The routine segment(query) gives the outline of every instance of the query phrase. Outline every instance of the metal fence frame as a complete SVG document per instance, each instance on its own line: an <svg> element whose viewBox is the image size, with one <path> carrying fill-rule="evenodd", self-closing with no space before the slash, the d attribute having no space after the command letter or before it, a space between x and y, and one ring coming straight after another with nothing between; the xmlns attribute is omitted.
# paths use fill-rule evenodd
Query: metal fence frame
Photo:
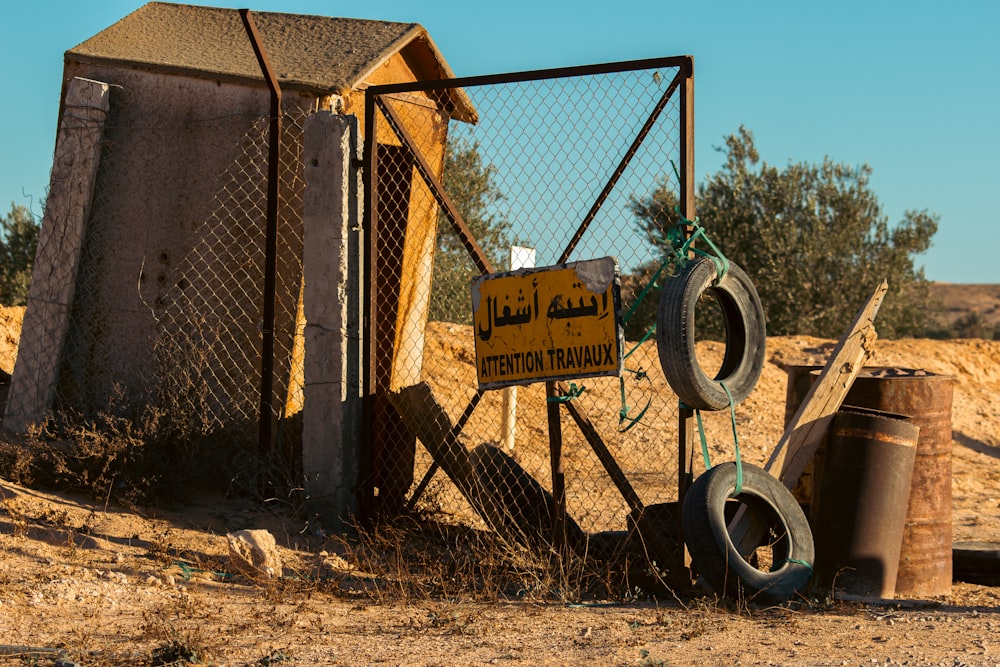
<svg viewBox="0 0 1000 667"><path fill-rule="evenodd" d="M376 509L371 481L378 465L371 455L379 445L375 424L378 402L387 389L380 380L374 360L379 357L378 286L380 256L378 245L380 221L379 199L380 173L376 150L378 143L376 113L382 113L394 130L397 137L415 156L416 168L454 228L480 273L492 272L493 268L451 203L443 186L426 164L422 164L405 127L382 100L387 95L472 88L477 86L507 84L658 68L677 68L677 75L635 139L562 254L560 263L566 262L579 241L667 102L674 95L679 95L680 131L679 197L681 213L690 220L695 217L694 176L694 90L693 59L690 55L432 81L373 86L367 89L365 99L364 166L365 204L364 215L366 271L364 302L366 346L371 363L363 380L362 487L359 494L361 516L370 516ZM547 411L550 440L550 459L557 524L565 515L565 496L559 402L549 401ZM678 499L682 499L691 478L687 460L693 434L693 412L681 405L678 414L677 444L678 480ZM570 408L570 414L588 439L623 494L629 501L629 485L620 471L615 476L613 457L605 451L606 457L600 454L600 436L593 442L593 430L584 416ZM478 390L455 425L453 435L457 435L483 395L483 390ZM556 382L547 382L546 395L551 398L562 395L568 390ZM417 496L427 484L429 474L417 488Z"/></svg>

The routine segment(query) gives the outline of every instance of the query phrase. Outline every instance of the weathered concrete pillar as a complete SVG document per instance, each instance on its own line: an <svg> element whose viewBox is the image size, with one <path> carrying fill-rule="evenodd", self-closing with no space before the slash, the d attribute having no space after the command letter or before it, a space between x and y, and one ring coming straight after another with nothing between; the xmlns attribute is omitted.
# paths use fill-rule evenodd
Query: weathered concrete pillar
<svg viewBox="0 0 1000 667"><path fill-rule="evenodd" d="M62 352L68 329L79 263L100 159L101 143L110 106L108 84L75 77L68 85L56 145L47 200L39 237L23 323L18 355L12 378L3 424L7 430L24 431L31 424L41 420L52 407Z"/></svg>
<svg viewBox="0 0 1000 667"><path fill-rule="evenodd" d="M308 508L337 530L353 517L356 509L360 440L362 343L360 278L363 270L360 219L360 153L358 123L355 117L319 113L309 116L304 123L304 157L306 186L304 200L304 283L305 347L303 434L302 457Z"/></svg>

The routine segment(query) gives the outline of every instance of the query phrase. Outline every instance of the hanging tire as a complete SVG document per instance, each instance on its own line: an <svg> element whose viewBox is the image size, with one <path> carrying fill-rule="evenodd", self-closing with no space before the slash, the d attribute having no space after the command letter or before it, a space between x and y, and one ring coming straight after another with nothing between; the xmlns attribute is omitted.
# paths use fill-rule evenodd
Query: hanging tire
<svg viewBox="0 0 1000 667"><path fill-rule="evenodd" d="M682 509L682 526L694 569L720 594L760 604L778 604L787 600L804 587L810 579L814 557L814 542L806 517L789 490L775 478L760 468L744 463L742 467L742 490L736 493L737 470L735 462L727 462L714 467L696 479L685 496ZM740 553L729 534L726 515L728 504L731 512L734 500L746 506L748 512L754 512L767 526L767 532L758 543L758 548L746 558Z"/></svg>
<svg viewBox="0 0 1000 667"><path fill-rule="evenodd" d="M766 339L765 320L759 296L752 282L742 269L733 262L719 284L713 284L717 275L715 263L707 258L700 257L688 262L679 274L667 281L661 293L656 320L656 336L659 359L668 383L681 401L693 409L720 410L729 406L728 388L734 402L739 402L750 394L760 377L764 363ZM725 326L726 348L722 364L715 378L709 378L698 363L695 351L696 334L695 323L695 307L705 292L715 297L721 309Z"/></svg>

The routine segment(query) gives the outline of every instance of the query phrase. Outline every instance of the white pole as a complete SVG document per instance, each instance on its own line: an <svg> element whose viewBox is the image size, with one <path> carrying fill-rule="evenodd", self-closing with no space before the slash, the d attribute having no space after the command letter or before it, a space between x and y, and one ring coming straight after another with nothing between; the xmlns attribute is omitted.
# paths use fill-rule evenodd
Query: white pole
<svg viewBox="0 0 1000 667"><path fill-rule="evenodd" d="M507 451L513 451L515 442L517 395L516 386L503 388L501 443L502 448ZM509 265L511 270L535 267L535 249L516 246L511 246Z"/></svg>

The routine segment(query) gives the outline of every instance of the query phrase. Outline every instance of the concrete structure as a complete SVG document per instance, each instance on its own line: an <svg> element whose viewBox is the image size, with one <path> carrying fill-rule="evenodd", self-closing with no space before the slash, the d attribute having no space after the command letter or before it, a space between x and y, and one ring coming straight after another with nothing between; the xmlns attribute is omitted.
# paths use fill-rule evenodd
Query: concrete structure
<svg viewBox="0 0 1000 667"><path fill-rule="evenodd" d="M269 105L269 91L237 10L151 2L66 53L57 154L22 336L25 347L15 367L3 427L20 431L58 407L89 413L105 408L116 393L138 404L156 400L164 382L190 376L209 386L201 406L213 428L254 433L254 416L234 396L252 396L259 385L259 303L251 303L263 278L255 257L262 252L260 208L243 186L266 172L266 162L248 162L244 152ZM414 24L270 13L252 13L262 44L278 76L286 116L304 120L283 134L291 159L283 164L275 343L289 358L275 360L275 405L283 406L278 421L288 421L302 410L301 467L307 494L327 517L349 514L357 473L357 430L362 356L359 290L361 263L358 117L363 115L365 86L450 77L452 73L424 29ZM428 126L421 149L440 170L449 120L475 121L475 112L460 90L444 96L409 95L400 101L409 116ZM424 210L401 224L402 262L429 263L437 212ZM423 328L427 285L401 285L399 326ZM199 360L191 340L226 349L225 355Z"/></svg>

